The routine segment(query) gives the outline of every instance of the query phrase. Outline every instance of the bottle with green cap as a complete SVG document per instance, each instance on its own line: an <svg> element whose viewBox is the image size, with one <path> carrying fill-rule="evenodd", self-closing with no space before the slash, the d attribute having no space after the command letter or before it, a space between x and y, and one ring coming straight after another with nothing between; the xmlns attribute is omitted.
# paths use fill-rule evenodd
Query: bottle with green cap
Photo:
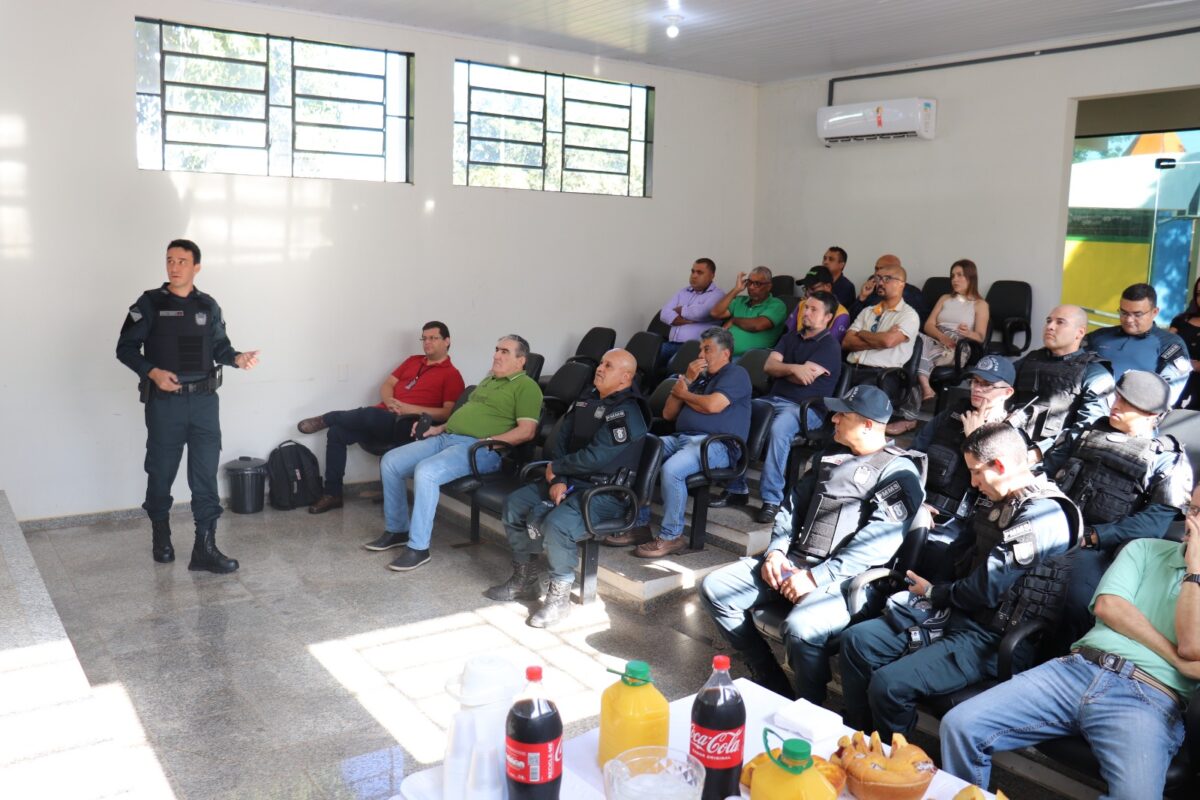
<svg viewBox="0 0 1200 800"><path fill-rule="evenodd" d="M669 710L667 700L653 684L648 663L641 661L629 661L623 672L608 670L622 677L603 692L601 700L598 763L601 767L612 758L632 748L646 746L667 746L669 733Z"/></svg>
<svg viewBox="0 0 1200 800"><path fill-rule="evenodd" d="M836 790L814 765L810 742L798 738L784 739L774 731L764 727L763 738L764 749L769 756L769 761L755 769L750 780L750 800L834 800L838 794ZM778 755L772 750L770 740L771 735L782 741L782 748Z"/></svg>

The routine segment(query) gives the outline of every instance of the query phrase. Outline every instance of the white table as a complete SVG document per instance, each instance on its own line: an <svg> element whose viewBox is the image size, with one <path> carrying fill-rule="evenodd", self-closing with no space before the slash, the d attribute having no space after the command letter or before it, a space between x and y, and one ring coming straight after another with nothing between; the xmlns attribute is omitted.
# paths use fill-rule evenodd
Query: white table
<svg viewBox="0 0 1200 800"><path fill-rule="evenodd" d="M601 769L597 762L599 730L595 728L564 742L564 775L560 796L572 800L603 800L603 781ZM735 683L745 702L747 714L744 760L748 761L763 752L762 739L764 726L786 733L772 724L775 711L789 702L783 697L761 687L745 678L738 678ZM401 797L405 800L442 800L442 770L441 765L407 776L401 785ZM689 748L691 712L695 694L670 703L669 747L686 752ZM954 776L939 770L925 795L925 800L950 800L967 784ZM812 753L827 757L836 750L838 737L851 733L851 729L843 727L838 733L812 743ZM851 798L849 792L844 790L841 797ZM748 792L743 789L743 796L748 798Z"/></svg>

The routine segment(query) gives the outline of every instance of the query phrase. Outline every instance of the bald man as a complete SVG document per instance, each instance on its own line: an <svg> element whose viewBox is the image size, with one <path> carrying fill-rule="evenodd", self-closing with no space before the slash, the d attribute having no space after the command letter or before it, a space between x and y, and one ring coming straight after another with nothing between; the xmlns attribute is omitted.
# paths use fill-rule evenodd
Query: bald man
<svg viewBox="0 0 1200 800"><path fill-rule="evenodd" d="M1074 305L1059 305L1047 315L1043 331L1043 347L1029 353L1018 362L1014 397L1010 407L1024 409L1023 418L1014 420L1025 433L1037 457L1044 455L1059 436L1066 433L1071 439L1095 421L1107 416L1111 407L1115 381L1105 362L1096 355L1083 349L1082 344L1087 332L1087 315L1083 309Z"/></svg>
<svg viewBox="0 0 1200 800"><path fill-rule="evenodd" d="M559 426L547 452L553 455L540 479L510 494L505 503L503 518L513 555L513 573L505 583L489 588L484 595L495 601L540 599L541 579L536 558L544 549L549 563L549 585L544 603L526 620L531 627L547 628L566 617L570 609L570 595L577 559L577 545L586 535L581 499L587 489L597 485L628 484L637 469L652 413L633 383L637 367L634 357L622 348L606 352L596 372L593 385L578 398ZM623 517L629 504L614 494L601 494L592 499L587 513L594 524Z"/></svg>
<svg viewBox="0 0 1200 800"><path fill-rule="evenodd" d="M903 267L900 258L892 254L883 254L876 262L873 276L865 281L856 299L849 307L850 316L853 320L866 308L879 301L884 293L884 288L879 280L875 277L883 267ZM904 302L917 313L922 329L930 312L921 290L915 284L905 284L903 295Z"/></svg>

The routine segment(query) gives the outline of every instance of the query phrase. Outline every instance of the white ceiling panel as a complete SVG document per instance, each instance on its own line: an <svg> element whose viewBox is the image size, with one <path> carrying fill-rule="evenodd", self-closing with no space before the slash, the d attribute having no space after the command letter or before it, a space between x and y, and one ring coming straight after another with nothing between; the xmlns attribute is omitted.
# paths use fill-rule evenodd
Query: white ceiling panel
<svg viewBox="0 0 1200 800"><path fill-rule="evenodd" d="M566 0L560 3L549 0L247 0L261 4L378 21L652 64L758 83L824 73L943 58L952 55L1077 37L1118 36L1133 30L1181 28L1200 24L1200 0ZM665 35L668 14L681 16L679 37L671 39Z"/></svg>

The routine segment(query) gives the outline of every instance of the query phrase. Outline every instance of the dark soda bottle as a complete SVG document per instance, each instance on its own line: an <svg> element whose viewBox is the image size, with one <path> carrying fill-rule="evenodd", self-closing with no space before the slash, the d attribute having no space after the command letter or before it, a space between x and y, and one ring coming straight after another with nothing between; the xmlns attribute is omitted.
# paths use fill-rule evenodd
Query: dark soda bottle
<svg viewBox="0 0 1200 800"><path fill-rule="evenodd" d="M506 720L506 780L509 800L555 800L559 799L562 777L562 721L555 704L544 695L542 684L542 667L530 666L526 671L528 685L524 693L514 702Z"/></svg>
<svg viewBox="0 0 1200 800"><path fill-rule="evenodd" d="M740 794L740 778L743 762L746 714L744 702L729 676L730 657L718 654L713 660L713 673L697 695L693 704L690 740L690 753L704 765L706 772L702 800L720 800Z"/></svg>

